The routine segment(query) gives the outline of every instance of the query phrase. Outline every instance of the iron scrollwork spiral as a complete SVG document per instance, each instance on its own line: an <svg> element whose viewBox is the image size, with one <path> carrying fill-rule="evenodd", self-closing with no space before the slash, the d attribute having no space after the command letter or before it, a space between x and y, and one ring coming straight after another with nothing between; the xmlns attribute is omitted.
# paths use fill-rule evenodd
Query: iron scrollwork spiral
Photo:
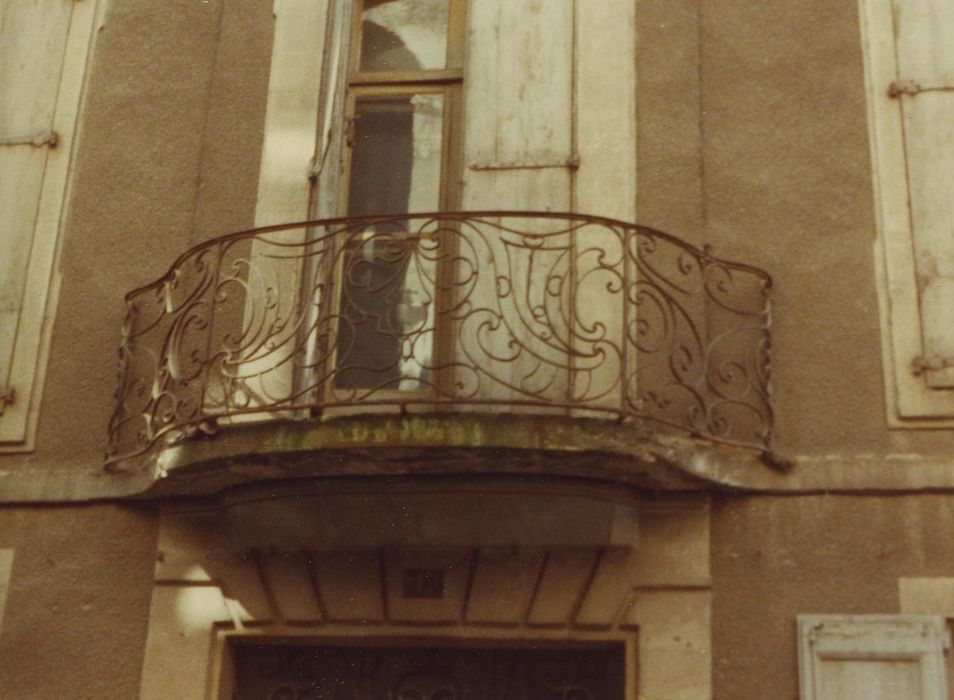
<svg viewBox="0 0 954 700"><path fill-rule="evenodd" d="M121 463L211 424L271 418L315 418L353 410L447 411L459 407L498 413L516 410L623 419L645 419L715 441L765 449L770 435L768 275L755 268L725 261L659 231L598 217L535 213L487 212L336 219L253 230L213 240L184 253L161 280L129 293L120 349L117 406L110 422L107 464Z"/></svg>

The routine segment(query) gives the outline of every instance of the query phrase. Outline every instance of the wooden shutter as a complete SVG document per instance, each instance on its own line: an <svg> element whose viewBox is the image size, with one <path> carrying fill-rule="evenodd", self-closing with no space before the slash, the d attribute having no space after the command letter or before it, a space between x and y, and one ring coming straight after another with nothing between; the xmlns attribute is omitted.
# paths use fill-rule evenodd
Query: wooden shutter
<svg viewBox="0 0 954 700"><path fill-rule="evenodd" d="M949 0L893 0L897 42L898 80L886 88L898 102L902 113L918 288L920 304L924 353L920 361L929 387L954 389L954 3Z"/></svg>
<svg viewBox="0 0 954 700"><path fill-rule="evenodd" d="M18 0L0 4L0 154L0 300L0 393L12 387L23 392L23 387L11 378L10 371L24 297L28 266L34 237L48 154L55 145L53 122L71 15L73 0ZM5 401L0 397L0 414L4 411Z"/></svg>
<svg viewBox="0 0 954 700"><path fill-rule="evenodd" d="M464 85L464 163L462 205L464 210L568 211L571 207L572 177L575 166L573 146L573 4L572 0L483 0L469 4L468 20L467 70ZM523 307L516 300L534 300L543 303L542 262L533 270L530 256L518 247L509 251L502 236L486 236L487 256L476 261L482 273L469 299L479 307L481 299L500 313L508 330L483 340L455 331L461 347L494 348L478 361L496 380L482 387L481 398L509 401L524 398L514 387L530 386L530 394L546 386L547 398L558 400L567 393L566 357L555 344L542 340L547 331L539 321L522 322ZM513 293L499 299L496 293L494 263L513 288ZM545 222L503 220L501 224L532 231L535 225L545 231ZM494 357L504 357L511 342L522 350L511 360L495 363ZM538 370L536 357L545 358Z"/></svg>
<svg viewBox="0 0 954 700"><path fill-rule="evenodd" d="M954 204L954 4L949 0L861 0L861 23L865 63L875 208L877 228L876 267L880 303L889 422L896 427L954 427Z"/></svg>
<svg viewBox="0 0 954 700"><path fill-rule="evenodd" d="M312 0L275 0L274 11L276 20L266 110L265 127L255 215L256 227L286 224L307 219L314 178L322 161L323 141L317 137L316 125L321 123L320 115L322 76L327 69L327 54L337 43L327 41L331 31L338 31L337 22L343 6L350 8L350 0L319 2ZM249 254L249 266L255 270L254 284L250 284L245 301L244 326L258 314L262 321L253 326L259 334L248 347L255 348L266 342L278 350L242 363L241 372L249 377L247 384L251 406L286 400L293 395L296 382L295 363L283 359L283 353L295 352L300 327L282 320L295 316L303 271L301 258L275 255L276 245L300 246L308 231L304 228L293 228L253 241ZM264 413L232 417L232 421L261 420ZM274 302L266 305L264 296L269 293L275 294Z"/></svg>
<svg viewBox="0 0 954 700"><path fill-rule="evenodd" d="M465 165L464 210L503 209L565 211L570 208L570 184L574 155L572 151L572 82L573 4L571 0L484 0L472 3L469 10L468 69L465 84Z"/></svg>
<svg viewBox="0 0 954 700"><path fill-rule="evenodd" d="M798 617L800 685L800 700L947 700L944 661L946 634L942 617L908 615L880 616L855 616L813 615Z"/></svg>
<svg viewBox="0 0 954 700"><path fill-rule="evenodd" d="M8 399L0 399L0 451L32 450L32 436L38 413L57 287L54 263L70 175L70 165L87 61L94 37L94 21L105 5L93 0L20 0L0 3L0 252L0 395Z"/></svg>

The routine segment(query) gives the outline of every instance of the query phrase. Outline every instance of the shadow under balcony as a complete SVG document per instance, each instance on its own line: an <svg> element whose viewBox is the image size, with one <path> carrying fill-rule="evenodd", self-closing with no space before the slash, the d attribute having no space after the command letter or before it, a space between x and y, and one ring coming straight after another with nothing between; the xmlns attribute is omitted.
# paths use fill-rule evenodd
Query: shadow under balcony
<svg viewBox="0 0 954 700"><path fill-rule="evenodd" d="M506 473L567 475L624 482L654 488L691 488L719 480L723 466L766 462L772 425L769 391L768 275L756 268L723 260L664 233L620 221L570 214L484 212L388 216L315 221L246 231L206 242L184 253L160 280L127 294L116 408L110 423L106 464L108 470L146 474L159 492L188 483L190 492L207 492L249 480L326 475Z"/></svg>

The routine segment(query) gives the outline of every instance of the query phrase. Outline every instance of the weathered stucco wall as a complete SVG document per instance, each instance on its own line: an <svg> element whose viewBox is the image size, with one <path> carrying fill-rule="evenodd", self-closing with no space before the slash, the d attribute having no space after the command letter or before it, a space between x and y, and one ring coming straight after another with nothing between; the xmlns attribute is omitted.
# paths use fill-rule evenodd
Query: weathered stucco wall
<svg viewBox="0 0 954 700"><path fill-rule="evenodd" d="M780 0L754 4L687 0L663 3L647 0L638 3L637 92L637 209L639 221L701 244L711 244L717 254L763 267L773 275L772 372L777 451L792 457L903 453L952 455L950 430L887 429L879 316L874 260L875 226L862 51L858 7L851 3L798 4ZM806 460L812 469L827 469L839 461Z"/></svg>
<svg viewBox="0 0 954 700"><path fill-rule="evenodd" d="M637 38L636 59L637 81L636 107L637 119L637 218L639 223L672 233L696 244L704 243L704 218L701 157L702 144L699 0L643 0L637 3Z"/></svg>
<svg viewBox="0 0 954 700"><path fill-rule="evenodd" d="M72 206L68 211L60 263L62 282L35 453L0 455L0 491L16 498L68 498L79 474L103 482L102 458L116 377L116 358L125 291L159 277L184 249L205 238L252 225L259 164L273 20L269 2L111 0L103 26L98 29L74 169ZM0 638L0 698L137 698L153 576L157 522L152 504L135 506L9 507L0 510L0 547L15 550Z"/></svg>
<svg viewBox="0 0 954 700"><path fill-rule="evenodd" d="M639 221L698 243L712 243L719 255L765 267L774 276L773 375L777 446L786 455L816 455L797 470L840 470L830 483L855 489L854 495L726 496L715 500L712 528L714 682L718 699L796 697L795 614L804 613L896 612L898 576L951 575L954 565L951 494L857 495L884 453L927 455L938 481L954 486L952 431L886 429L873 249L875 232L860 40L856 3L742 2L640 0L637 4L637 208ZM0 496L10 499L71 498L82 475L91 483L122 479L101 472L125 292L159 277L179 254L198 241L253 225L273 27L272 3L231 0L112 0L96 42L60 264L62 285L35 453L0 456ZM152 506L8 507L0 511L0 548L16 548L0 642L0 697L135 697L139 682L155 553L156 521ZM920 457L894 467L916 475L924 468Z"/></svg>
<svg viewBox="0 0 954 700"><path fill-rule="evenodd" d="M198 241L253 225L273 25L270 3L178 0L156 4L147 0L110 0L103 26L98 29L74 168L73 195L66 221L60 267L62 280L35 454L0 456L0 468L12 493L53 498L67 496L63 473L99 475L116 378L116 352L124 313L123 294L162 275L178 255ZM60 472L41 480L41 472Z"/></svg>
<svg viewBox="0 0 954 700"><path fill-rule="evenodd" d="M137 697L146 633L156 546L157 520L152 506L95 506L0 508L0 547L14 547L15 553L0 637L0 697L26 700L55 698L106 698L119 700Z"/></svg>
<svg viewBox="0 0 954 700"><path fill-rule="evenodd" d="M705 208L709 240L717 249L770 270L775 282L773 297L773 375L778 449L792 454L884 450L890 446L885 423L878 313L872 253L875 234L858 10L855 3L724 3L703 1L701 40L703 95Z"/></svg>
<svg viewBox="0 0 954 700"><path fill-rule="evenodd" d="M889 496L827 495L780 497L727 497L714 499L712 512L713 632L713 665L715 696L718 700L739 700L798 697L795 616L801 614L899 613L898 577L949 577L954 569L954 503L948 494L893 495Z"/></svg>

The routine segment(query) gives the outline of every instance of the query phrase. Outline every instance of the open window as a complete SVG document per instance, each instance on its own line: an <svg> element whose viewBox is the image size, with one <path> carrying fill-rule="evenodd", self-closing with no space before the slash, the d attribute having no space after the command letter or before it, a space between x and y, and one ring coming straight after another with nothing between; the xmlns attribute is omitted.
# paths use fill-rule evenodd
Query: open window
<svg viewBox="0 0 954 700"><path fill-rule="evenodd" d="M291 0L276 6L276 26L256 220L258 226L322 219L444 211L455 207L459 108L463 68L464 0L339 0L321 6L305 0ZM428 368L433 355L436 260L418 254L420 236L398 225L384 224L292 226L242 242L230 242L219 252L216 318L222 318L224 303L244 304L244 310L230 313L235 321L216 381L225 377L203 400L218 412L243 411L250 419L289 415L288 410L316 403L349 403L359 393L420 390L430 379Z"/></svg>
<svg viewBox="0 0 954 700"><path fill-rule="evenodd" d="M459 196L453 183L459 179L459 107L461 95L463 40L463 3L458 0L364 0L356 3L351 33L344 124L343 179L339 186L338 214L353 218L455 210ZM439 237L416 230L415 221L385 221L341 234L335 266L337 300L332 391L420 391L432 383L437 337L435 325L439 268L450 259Z"/></svg>

